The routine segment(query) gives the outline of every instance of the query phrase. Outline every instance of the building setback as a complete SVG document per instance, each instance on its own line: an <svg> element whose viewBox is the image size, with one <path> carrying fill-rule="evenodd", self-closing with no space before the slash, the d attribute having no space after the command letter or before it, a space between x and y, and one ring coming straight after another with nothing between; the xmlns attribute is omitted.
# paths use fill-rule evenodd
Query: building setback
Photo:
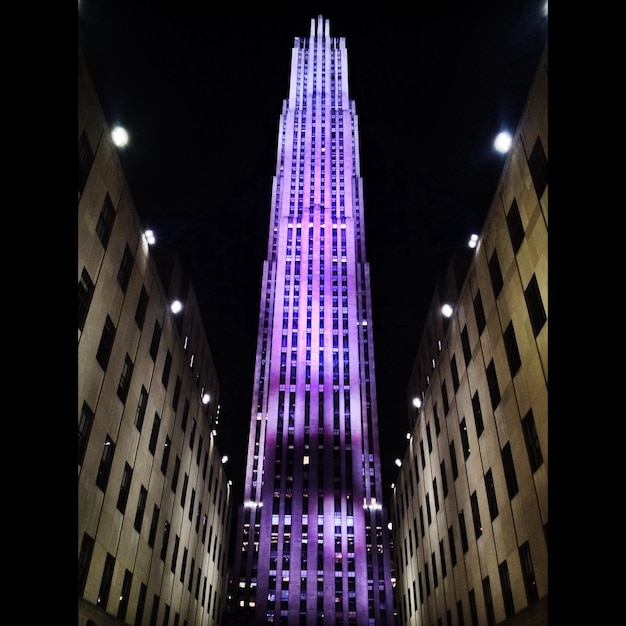
<svg viewBox="0 0 626 626"><path fill-rule="evenodd" d="M206 626L223 624L227 589L227 560L232 507L231 487L222 464L216 438L219 418L219 384L193 287L181 271L177 258L151 247L139 219L82 52L79 47L78 62L78 455L77 525L78 537L78 626L165 624ZM184 305L176 314L169 307L176 298Z"/></svg>
<svg viewBox="0 0 626 626"><path fill-rule="evenodd" d="M545 626L548 622L548 214L548 54L546 45L475 251L452 259L447 275L434 294L409 383L410 438L392 495L393 536L398 618L399 625L448 624ZM451 304L452 317L442 317L441 306Z"/></svg>
<svg viewBox="0 0 626 626"><path fill-rule="evenodd" d="M358 119L354 102L349 98L346 38L331 37L329 19L312 18L309 37L295 37L292 53L288 98L283 104L278 133L276 172L273 180L267 256L263 266L257 351L243 503L240 509L235 552L233 607L239 624L328 624L389 625L394 623L389 538L385 512L382 503L369 272L365 251L363 195L359 161Z"/></svg>

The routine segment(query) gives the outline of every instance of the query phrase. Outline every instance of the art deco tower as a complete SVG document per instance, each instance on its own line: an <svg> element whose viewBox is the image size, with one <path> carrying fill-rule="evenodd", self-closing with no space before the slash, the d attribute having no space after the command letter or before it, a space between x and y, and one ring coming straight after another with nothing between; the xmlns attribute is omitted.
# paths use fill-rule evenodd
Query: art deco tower
<svg viewBox="0 0 626 626"><path fill-rule="evenodd" d="M388 531L382 503L369 272L365 251L363 192L359 161L358 120L354 103L349 97L346 39L330 36L329 19L312 19L309 38L296 37L292 51L289 96L283 105L278 134L276 171L273 181L267 255L263 268L257 352L243 504L240 510L234 576L237 583L234 602L239 624L327 624L388 625L394 622Z"/></svg>

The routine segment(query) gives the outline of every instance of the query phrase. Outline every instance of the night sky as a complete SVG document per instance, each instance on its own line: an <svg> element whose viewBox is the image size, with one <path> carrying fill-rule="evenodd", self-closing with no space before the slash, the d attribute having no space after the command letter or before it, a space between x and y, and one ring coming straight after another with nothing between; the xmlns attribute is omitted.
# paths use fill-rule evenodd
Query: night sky
<svg viewBox="0 0 626 626"><path fill-rule="evenodd" d="M109 125L121 124L129 131L130 144L118 153L136 206L144 225L154 230L159 244L174 247L194 284L221 385L221 450L232 458L228 468L238 495L243 481L255 358L262 263L266 252L272 180L275 169L278 123L283 99L287 98L291 50L294 36L309 36L310 19L320 14L330 19L331 36L346 37L351 95L359 117L367 257L370 264L378 406L385 498L395 474L394 457L403 455L408 425L406 387L436 280L442 275L453 252L464 247L471 233L480 231L505 161L491 146L499 130L515 131L548 34L543 0L424 3L424 8L392 11L389 3L383 13L344 5L302 2L287 10L267 8L252 15L238 4L215 5L220 11L195 10L193 4L124 0L80 0L78 14L78 34Z"/></svg>

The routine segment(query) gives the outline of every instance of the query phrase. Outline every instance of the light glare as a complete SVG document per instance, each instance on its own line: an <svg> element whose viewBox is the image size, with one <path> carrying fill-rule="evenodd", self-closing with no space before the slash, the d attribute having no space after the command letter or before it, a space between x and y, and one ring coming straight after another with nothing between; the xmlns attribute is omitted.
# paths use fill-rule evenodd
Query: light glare
<svg viewBox="0 0 626 626"><path fill-rule="evenodd" d="M512 140L510 133L503 131L498 134L495 139L493 144L496 150L501 153L504 154L508 152L511 146Z"/></svg>
<svg viewBox="0 0 626 626"><path fill-rule="evenodd" d="M128 144L129 138L127 131L123 128L118 126L113 129L111 133L111 137L114 144L118 147L123 147Z"/></svg>

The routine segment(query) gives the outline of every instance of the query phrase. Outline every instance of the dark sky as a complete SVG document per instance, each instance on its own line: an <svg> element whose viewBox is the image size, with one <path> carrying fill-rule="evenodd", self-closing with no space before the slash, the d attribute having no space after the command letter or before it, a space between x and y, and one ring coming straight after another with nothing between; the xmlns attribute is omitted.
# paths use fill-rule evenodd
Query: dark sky
<svg viewBox="0 0 626 626"><path fill-rule="evenodd" d="M491 148L498 131L516 129L547 35L547 17L543 14L544 0L418 3L425 7L380 13L337 3L297 3L285 13L267 7L259 17L234 3L221 5L219 11L195 10L193 4L124 0L80 0L77 29L108 123L124 125L130 135L130 145L119 153L134 202L145 225L155 230L159 243L177 248L184 268L194 283L221 384L222 450L232 457L231 470L237 494L243 479L255 357L261 272L265 254L280 110L287 93L293 37L308 36L310 19L320 14L330 19L331 36L346 36L351 93L359 118L367 255L370 264L379 421L385 493L396 472L392 460L405 452L407 421L406 387L436 279L444 272L451 254L464 246L471 232L479 232L495 191L505 158Z"/></svg>

